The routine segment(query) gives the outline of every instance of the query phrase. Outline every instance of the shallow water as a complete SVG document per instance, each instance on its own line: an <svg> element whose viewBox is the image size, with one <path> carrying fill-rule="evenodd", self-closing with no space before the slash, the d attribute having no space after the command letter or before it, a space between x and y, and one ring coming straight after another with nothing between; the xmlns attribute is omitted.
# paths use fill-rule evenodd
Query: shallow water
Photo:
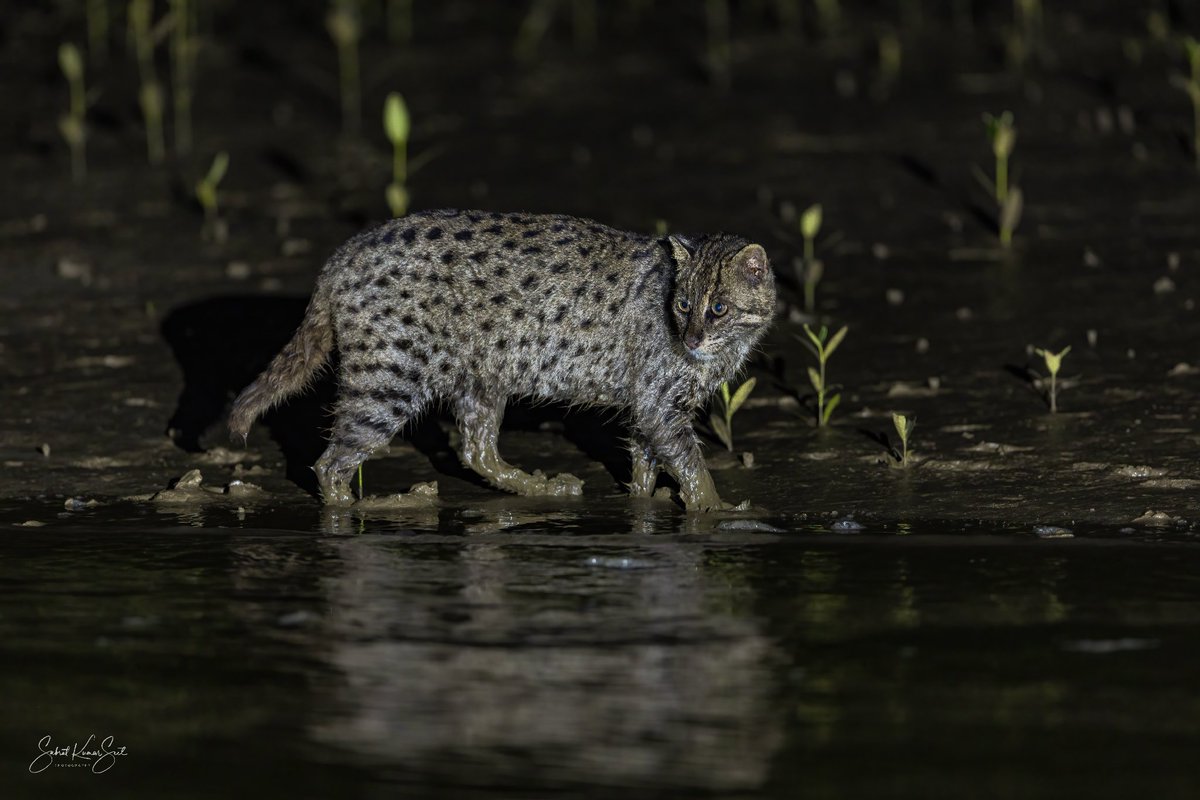
<svg viewBox="0 0 1200 800"><path fill-rule="evenodd" d="M61 743L111 734L128 752L103 774L60 768L20 776L17 797L114 788L128 798L265 792L273 796L403 796L497 797L656 796L810 797L955 796L967 785L987 796L1182 796L1195 786L1200 727L1194 668L1200 649L1200 551L1185 543L1146 543L1109 530L1063 539L951 532L771 533L655 526L631 533L637 515L618 510L602 520L611 527L570 530L569 519L455 533L417 532L397 521L361 520L354 534L328 533L329 519L310 512L313 531L138 525L121 511L92 512L90 524L8 531L0 572L0 690L7 699L0 748L22 774L46 733Z"/></svg>

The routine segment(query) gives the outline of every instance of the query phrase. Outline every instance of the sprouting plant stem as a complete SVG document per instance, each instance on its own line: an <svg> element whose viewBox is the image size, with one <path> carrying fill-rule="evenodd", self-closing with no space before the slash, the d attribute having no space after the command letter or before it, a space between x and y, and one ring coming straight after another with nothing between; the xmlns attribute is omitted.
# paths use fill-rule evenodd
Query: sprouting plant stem
<svg viewBox="0 0 1200 800"><path fill-rule="evenodd" d="M1008 196L1008 157L1003 155L998 155L996 159L996 167L995 194L997 203L1002 207L1006 201Z"/></svg>
<svg viewBox="0 0 1200 800"><path fill-rule="evenodd" d="M390 40L395 43L407 43L412 40L413 32L413 0L388 0L387 7L388 31Z"/></svg>
<svg viewBox="0 0 1200 800"><path fill-rule="evenodd" d="M1051 413L1057 413L1057 409L1056 396L1057 392L1056 381L1056 373L1051 372L1051 379L1049 396L1050 402L1050 409Z"/></svg>
<svg viewBox="0 0 1200 800"><path fill-rule="evenodd" d="M364 497L363 480L363 466L360 462L357 472L358 493L360 501Z"/></svg>
<svg viewBox="0 0 1200 800"><path fill-rule="evenodd" d="M108 52L108 43L109 21L107 0L87 0L86 7L86 16L89 56L93 64L100 63L106 60Z"/></svg>
<svg viewBox="0 0 1200 800"><path fill-rule="evenodd" d="M406 142L398 142L394 145L393 164L393 182L402 186L406 183L407 175L407 151Z"/></svg>

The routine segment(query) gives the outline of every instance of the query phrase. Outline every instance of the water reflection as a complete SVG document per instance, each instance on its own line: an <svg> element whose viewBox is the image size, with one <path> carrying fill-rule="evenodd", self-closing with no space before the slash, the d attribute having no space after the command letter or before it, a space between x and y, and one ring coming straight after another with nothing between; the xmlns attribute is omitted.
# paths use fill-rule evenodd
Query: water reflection
<svg viewBox="0 0 1200 800"><path fill-rule="evenodd" d="M310 733L318 740L377 760L448 777L479 769L494 779L535 769L541 782L571 781L743 790L763 784L786 718L774 705L776 648L749 615L717 612L729 590L722 572L707 569L703 545L562 548L482 541L416 546L384 537L362 536L331 542L342 568L324 582L329 604L325 631L333 642L328 659L346 676Z"/></svg>

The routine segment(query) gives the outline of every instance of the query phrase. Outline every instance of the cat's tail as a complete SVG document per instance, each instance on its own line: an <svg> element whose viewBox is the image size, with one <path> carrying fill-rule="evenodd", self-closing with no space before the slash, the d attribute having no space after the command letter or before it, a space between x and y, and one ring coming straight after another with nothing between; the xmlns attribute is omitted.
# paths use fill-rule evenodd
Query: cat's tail
<svg viewBox="0 0 1200 800"><path fill-rule="evenodd" d="M232 437L245 442L251 427L257 418L290 396L304 389L329 359L334 343L330 295L323 280L319 280L299 328L291 339L256 379L240 393L233 405L229 418L229 427Z"/></svg>

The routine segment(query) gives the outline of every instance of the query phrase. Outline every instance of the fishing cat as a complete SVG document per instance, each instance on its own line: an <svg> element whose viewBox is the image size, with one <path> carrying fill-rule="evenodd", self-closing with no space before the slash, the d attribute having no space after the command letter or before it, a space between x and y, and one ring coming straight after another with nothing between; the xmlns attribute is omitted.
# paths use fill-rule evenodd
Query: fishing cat
<svg viewBox="0 0 1200 800"><path fill-rule="evenodd" d="M338 395L331 441L315 467L325 503L351 503L349 480L359 465L431 404L444 400L458 419L462 461L497 488L526 495L579 495L583 483L574 476L529 474L505 462L496 449L500 423L508 398L521 397L624 410L631 426L632 495L651 495L661 465L677 480L686 509L705 512L722 506L691 424L695 412L722 383L734 377L769 326L775 309L775 280L764 248L734 235L652 237L615 230L589 220L567 216L440 210L395 219L346 241L325 264L298 332L235 402L229 421L231 432L244 440L255 418L302 389L338 348Z"/></svg>

